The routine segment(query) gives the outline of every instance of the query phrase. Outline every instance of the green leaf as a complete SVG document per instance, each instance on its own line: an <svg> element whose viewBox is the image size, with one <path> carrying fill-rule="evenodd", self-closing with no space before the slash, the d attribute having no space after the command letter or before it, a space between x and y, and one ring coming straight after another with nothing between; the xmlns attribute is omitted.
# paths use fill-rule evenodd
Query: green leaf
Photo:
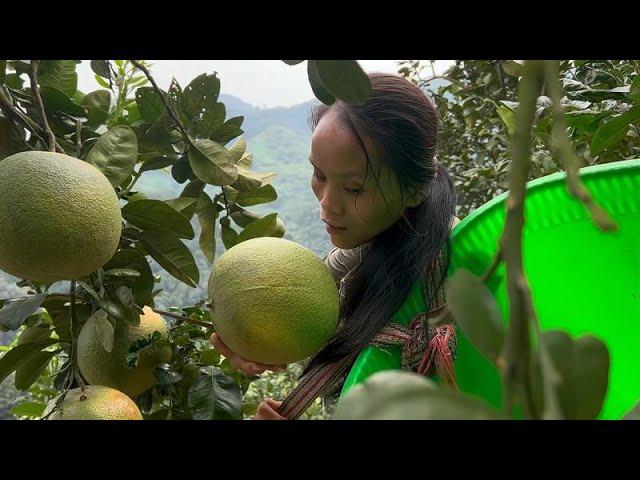
<svg viewBox="0 0 640 480"><path fill-rule="evenodd" d="M136 278L140 277L140 272L132 269L120 268L113 269L105 270L104 275L105 277L128 278Z"/></svg>
<svg viewBox="0 0 640 480"><path fill-rule="evenodd" d="M235 198L236 203L243 206L249 206L271 202L277 199L277 194L273 186L269 184L265 184L258 189L246 192L241 190Z"/></svg>
<svg viewBox="0 0 640 480"><path fill-rule="evenodd" d="M631 108L622 114L614 117L598 128L591 141L591 155L597 155L606 149L616 144L623 139L626 134L630 124L640 118L640 105Z"/></svg>
<svg viewBox="0 0 640 480"><path fill-rule="evenodd" d="M351 104L361 105L369 98L372 93L372 89L369 78L359 65L357 61L351 60L316 60L317 70L322 83L331 94L336 98Z"/></svg>
<svg viewBox="0 0 640 480"><path fill-rule="evenodd" d="M277 213L272 213L260 219L258 219L252 222L242 231L238 237L236 244L253 238L264 237L276 237L280 238L284 235L284 231L278 222Z"/></svg>
<svg viewBox="0 0 640 480"><path fill-rule="evenodd" d="M439 387L432 380L409 372L397 370L386 370L372 375L364 383L354 386L338 404L335 416L336 420L492 420L505 419L502 413L493 409L482 400L448 389Z"/></svg>
<svg viewBox="0 0 640 480"><path fill-rule="evenodd" d="M204 111L212 110L217 102L218 96L220 89L220 81L215 74L201 74L190 82L190 84L183 90L181 102L182 110L186 117L191 120L200 115Z"/></svg>
<svg viewBox="0 0 640 480"><path fill-rule="evenodd" d="M304 62L304 60L281 60L288 65L292 66L298 64L302 62Z"/></svg>
<svg viewBox="0 0 640 480"><path fill-rule="evenodd" d="M100 339L103 349L108 352L112 352L114 343L114 335L115 333L113 324L109 321L107 312L103 310L98 310L89 318L83 328L91 329L91 337Z"/></svg>
<svg viewBox="0 0 640 480"><path fill-rule="evenodd" d="M317 61L313 60L309 60L307 63L308 80L316 98L326 105L332 105L335 101L335 97L332 95L324 84L319 74L318 70Z"/></svg>
<svg viewBox="0 0 640 480"><path fill-rule="evenodd" d="M214 141L222 145L226 144L231 140L243 134L244 132L237 123L243 123L240 121L238 122L238 119L242 119L244 117L235 117L228 120L214 131L209 138Z"/></svg>
<svg viewBox="0 0 640 480"><path fill-rule="evenodd" d="M77 89L77 81L76 64L75 60L42 60L38 66L38 84L42 87L51 87L60 91L69 97L73 96Z"/></svg>
<svg viewBox="0 0 640 480"><path fill-rule="evenodd" d="M48 116L61 112L74 116L80 117L84 117L87 115L83 107L76 103L63 92L52 87L41 87L40 92L43 103Z"/></svg>
<svg viewBox="0 0 640 480"><path fill-rule="evenodd" d="M636 75L630 87L630 95L632 100L634 104L640 104L640 74Z"/></svg>
<svg viewBox="0 0 640 480"><path fill-rule="evenodd" d="M238 171L233 162L232 157L228 150L218 143L207 139L203 139L195 141L188 151L188 157L190 166L197 177L202 181L206 183L219 186L228 185L232 183L237 179Z"/></svg>
<svg viewBox="0 0 640 480"><path fill-rule="evenodd" d="M606 346L599 340L592 336L584 336L574 341L565 331L550 330L543 332L540 339L549 351L555 372L558 376L555 386L561 409L566 419L595 419L600 412L608 387L609 363L609 356ZM541 391L541 372L540 354L538 350L534 363L534 378L537 382L537 391Z"/></svg>
<svg viewBox="0 0 640 480"><path fill-rule="evenodd" d="M144 199L128 203L122 210L122 215L125 220L136 226L146 230L163 231L167 231L175 233L179 237L189 239L194 239L194 231L188 219L182 214L163 201L150 199Z"/></svg>
<svg viewBox="0 0 640 480"><path fill-rule="evenodd" d="M197 198L200 193L204 190L206 184L197 179L196 179L189 182L186 186L181 193L180 197L185 198Z"/></svg>
<svg viewBox="0 0 640 480"><path fill-rule="evenodd" d="M167 232L156 232L144 230L140 235L140 239L144 247L155 260L169 273L177 279L192 287L197 287L199 280L199 272L194 258L189 249L176 237L172 234Z"/></svg>
<svg viewBox="0 0 640 480"><path fill-rule="evenodd" d="M14 347L0 358L0 384L14 371L22 364L27 361L38 352L45 348L58 342L59 340L51 339L42 342L34 343L28 343Z"/></svg>
<svg viewBox="0 0 640 480"><path fill-rule="evenodd" d="M251 192L261 187L270 182L275 178L276 174L272 172L264 173L258 173L250 171L249 169L240 165L236 165L237 173L237 180L231 184L233 188L242 192Z"/></svg>
<svg viewBox="0 0 640 480"><path fill-rule="evenodd" d="M173 165L171 170L171 174L175 181L181 184L185 182L190 179L195 179L195 174L192 169L187 156L183 155L178 158Z"/></svg>
<svg viewBox="0 0 640 480"><path fill-rule="evenodd" d="M196 211L197 200L195 198L179 197L178 198L167 200L165 202L188 219L190 220L192 218Z"/></svg>
<svg viewBox="0 0 640 480"><path fill-rule="evenodd" d="M139 172L142 173L146 171L157 170L162 169L169 166L173 164L175 160L165 156L157 156L148 160L140 166Z"/></svg>
<svg viewBox="0 0 640 480"><path fill-rule="evenodd" d="M11 408L11 412L14 416L19 417L41 417L45 410L47 404L36 402L25 402Z"/></svg>
<svg viewBox="0 0 640 480"><path fill-rule="evenodd" d="M224 245L226 249L230 249L237 243L238 239L238 233L227 224L221 223L221 237Z"/></svg>
<svg viewBox="0 0 640 480"><path fill-rule="evenodd" d="M111 102L111 93L107 90L97 90L88 94L82 99L81 104L87 111L88 123L92 125L99 125L105 122L108 118Z"/></svg>
<svg viewBox="0 0 640 480"><path fill-rule="evenodd" d="M19 75L15 73L11 73L6 75L4 83L6 86L15 90L19 90L23 88L24 81Z"/></svg>
<svg viewBox="0 0 640 480"><path fill-rule="evenodd" d="M449 280L446 289L449 308L456 322L468 337L473 345L487 358L495 364L503 346L504 340L504 329L497 303L490 291L479 277L464 269L458 269Z"/></svg>
<svg viewBox="0 0 640 480"><path fill-rule="evenodd" d="M115 126L100 136L100 137L87 156L86 161L99 169L107 178L115 188L129 178L133 171L137 160L138 152L138 145L136 136L133 130L126 126Z"/></svg>
<svg viewBox="0 0 640 480"><path fill-rule="evenodd" d="M226 113L226 109L223 103L218 102L209 109L204 112L201 119L195 124L193 131L194 135L198 138L209 138L224 124Z"/></svg>
<svg viewBox="0 0 640 480"><path fill-rule="evenodd" d="M216 245L215 242L215 223L217 216L217 212L211 199L206 192L201 192L197 201L197 206L198 218L201 228L201 232L199 242L200 247L205 256L210 263L213 263Z"/></svg>
<svg viewBox="0 0 640 480"><path fill-rule="evenodd" d="M153 87L141 87L136 90L135 98L139 113L146 123L152 123L158 119L161 115L165 113L165 108L162 100Z"/></svg>
<svg viewBox="0 0 640 480"><path fill-rule="evenodd" d="M246 149L246 142L244 137L240 137L234 144L231 148L228 149L228 150L232 157L233 163L237 164L242 158L245 153Z"/></svg>
<svg viewBox="0 0 640 480"><path fill-rule="evenodd" d="M515 129L515 114L513 110L503 105L499 105L496 110L499 116L505 125L510 136L513 137Z"/></svg>
<svg viewBox="0 0 640 480"><path fill-rule="evenodd" d="M56 355L56 352L40 351L35 354L25 361L17 368L15 378L15 387L19 390L27 390L39 377L49 363L52 357Z"/></svg>
<svg viewBox="0 0 640 480"><path fill-rule="evenodd" d="M188 397L188 404L194 420L242 419L242 414L241 410L242 402L242 395L239 386L229 377L225 375L217 368L209 366L202 368L199 380L189 388Z"/></svg>
<svg viewBox="0 0 640 480"><path fill-rule="evenodd" d="M200 363L207 365L214 366L218 365L221 357L219 352L213 349L205 351L201 353L200 358Z"/></svg>
<svg viewBox="0 0 640 480"><path fill-rule="evenodd" d="M143 306L148 305L152 305L153 301L152 293L154 286L154 281L152 272L146 258L140 253L133 249L121 249L116 252L112 258L104 267L106 271L117 269L132 269L141 275L133 281L132 291L136 304ZM131 280L121 280L122 283L114 282L117 287Z"/></svg>
<svg viewBox="0 0 640 480"><path fill-rule="evenodd" d="M109 83L104 80L104 79L97 75L94 76L94 77L96 81L101 87L106 88L110 88L110 87Z"/></svg>
<svg viewBox="0 0 640 480"><path fill-rule="evenodd" d="M94 73L100 77L108 79L110 78L111 74L108 60L90 60L90 66Z"/></svg>
<svg viewBox="0 0 640 480"><path fill-rule="evenodd" d="M32 314L40 307L46 296L46 294L37 294L17 300L5 302L0 311L0 325L11 330L17 330L28 317Z"/></svg>
<svg viewBox="0 0 640 480"><path fill-rule="evenodd" d="M6 60L0 60L0 84L4 84L6 76Z"/></svg>

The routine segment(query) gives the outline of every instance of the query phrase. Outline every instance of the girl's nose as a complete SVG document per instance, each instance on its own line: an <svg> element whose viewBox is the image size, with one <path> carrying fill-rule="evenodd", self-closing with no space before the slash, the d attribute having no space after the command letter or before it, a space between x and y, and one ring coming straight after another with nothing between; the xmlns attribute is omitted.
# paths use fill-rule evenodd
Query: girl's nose
<svg viewBox="0 0 640 480"><path fill-rule="evenodd" d="M327 187L325 187L322 193L320 201L320 205L323 211L327 213L330 218L334 218L343 214L344 210L341 199L335 189Z"/></svg>

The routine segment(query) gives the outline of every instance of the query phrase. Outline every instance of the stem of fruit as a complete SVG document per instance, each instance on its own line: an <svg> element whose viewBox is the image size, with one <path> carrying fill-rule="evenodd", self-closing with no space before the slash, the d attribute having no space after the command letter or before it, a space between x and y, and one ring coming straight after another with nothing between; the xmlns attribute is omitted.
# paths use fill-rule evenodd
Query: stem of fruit
<svg viewBox="0 0 640 480"><path fill-rule="evenodd" d="M30 71L29 75L31 86L31 90L33 98L41 119L43 129L47 137L49 151L54 152L56 151L56 141L55 136L48 123L43 102L40 93L39 86L37 80L39 60L32 60L30 64Z"/></svg>
<svg viewBox="0 0 640 480"><path fill-rule="evenodd" d="M169 317L177 320L182 321L200 326L211 330L215 330L215 327L212 323L204 322L180 315L175 314L157 309L154 308L153 311L161 315Z"/></svg>
<svg viewBox="0 0 640 480"><path fill-rule="evenodd" d="M70 376L70 384L72 384L74 379L77 380L82 392L85 392L86 385L79 370L77 359L77 336L78 322L75 307L75 300L76 280L72 280L70 290L71 303L70 308L70 327L72 340L71 345L71 363L72 373Z"/></svg>

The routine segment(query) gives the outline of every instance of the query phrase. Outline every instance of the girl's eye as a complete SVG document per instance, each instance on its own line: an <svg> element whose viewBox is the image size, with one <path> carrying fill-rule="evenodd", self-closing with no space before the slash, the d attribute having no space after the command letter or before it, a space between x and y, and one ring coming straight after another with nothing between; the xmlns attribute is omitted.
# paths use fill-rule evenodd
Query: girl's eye
<svg viewBox="0 0 640 480"><path fill-rule="evenodd" d="M346 191L352 194L358 194L362 192L364 190L360 189L348 189L347 187Z"/></svg>
<svg viewBox="0 0 640 480"><path fill-rule="evenodd" d="M314 177L319 181L325 181L326 179L325 177L320 174L317 170L314 170Z"/></svg>

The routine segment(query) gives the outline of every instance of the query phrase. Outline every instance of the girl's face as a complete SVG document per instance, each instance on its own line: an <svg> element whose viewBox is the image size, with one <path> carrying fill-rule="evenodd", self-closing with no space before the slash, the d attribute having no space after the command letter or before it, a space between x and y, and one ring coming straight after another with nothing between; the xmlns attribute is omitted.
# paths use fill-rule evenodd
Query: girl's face
<svg viewBox="0 0 640 480"><path fill-rule="evenodd" d="M356 137L338 121L335 112L329 111L319 121L312 138L310 161L314 169L311 181L311 186L321 206L321 219L325 222L332 244L340 248L354 248L368 242L399 220L406 204L402 202L399 184L389 167L382 167L374 158L370 158L371 166L368 172L366 155ZM367 144L368 152L372 151Z"/></svg>

